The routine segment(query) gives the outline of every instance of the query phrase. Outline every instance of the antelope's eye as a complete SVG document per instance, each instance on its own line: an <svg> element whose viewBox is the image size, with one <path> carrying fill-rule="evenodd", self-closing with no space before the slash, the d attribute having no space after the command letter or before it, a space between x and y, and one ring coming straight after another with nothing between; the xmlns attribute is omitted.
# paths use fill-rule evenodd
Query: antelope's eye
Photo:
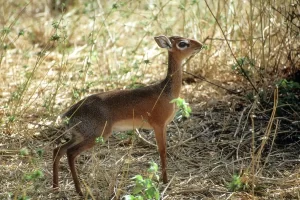
<svg viewBox="0 0 300 200"><path fill-rule="evenodd" d="M178 47L181 48L189 47L189 43L185 42L186 41L182 41L178 43Z"/></svg>

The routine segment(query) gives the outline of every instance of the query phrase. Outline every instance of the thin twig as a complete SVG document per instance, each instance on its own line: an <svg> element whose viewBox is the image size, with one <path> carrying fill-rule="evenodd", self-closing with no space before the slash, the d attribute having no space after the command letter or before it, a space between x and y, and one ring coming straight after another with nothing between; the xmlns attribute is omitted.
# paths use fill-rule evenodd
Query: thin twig
<svg viewBox="0 0 300 200"><path fill-rule="evenodd" d="M162 200L165 193L173 181L176 175L176 171L167 185L164 189L162 193L161 194L161 198Z"/></svg>
<svg viewBox="0 0 300 200"><path fill-rule="evenodd" d="M54 126L44 124L33 122L29 122L31 121L27 122L28 123L34 125L36 125L42 127L47 127L49 129L54 130L60 132L65 132L61 130L61 129ZM25 122L24 120L23 122Z"/></svg>
<svg viewBox="0 0 300 200"><path fill-rule="evenodd" d="M219 27L224 37L227 44L232 55L242 72L244 76L248 81L256 92L257 94L258 92L258 91L252 82L243 68L240 63L237 59L233 52L232 48L231 47L223 30L219 22L213 13L206 0L205 1L205 2L211 14L215 20Z"/></svg>
<svg viewBox="0 0 300 200"><path fill-rule="evenodd" d="M208 131L209 130L207 127L207 129L202 132L201 132L194 136L189 138L188 139L181 142L179 142L176 144L167 148L167 149L171 149L182 145L186 143L199 137ZM222 130L214 130L216 131L212 131L215 132L217 132Z"/></svg>
<svg viewBox="0 0 300 200"><path fill-rule="evenodd" d="M237 94L235 95L244 96L240 94L242 93L241 92L237 92L232 90L230 90L220 85L214 83L210 81L203 77L198 76L186 71L182 71L185 73L191 75L195 78L202 80L213 85L223 89L227 91L232 94Z"/></svg>
<svg viewBox="0 0 300 200"><path fill-rule="evenodd" d="M240 130L240 127L242 119L244 115L244 113L249 107L250 106L246 106L241 113L240 117L239 118L238 124L236 130L234 134L234 137L236 137L236 136Z"/></svg>
<svg viewBox="0 0 300 200"><path fill-rule="evenodd" d="M136 134L139 138L140 139L144 142L150 146L156 147L158 146L146 140L140 133L138 129L136 129Z"/></svg>
<svg viewBox="0 0 300 200"><path fill-rule="evenodd" d="M228 39L226 40L230 42L235 42L248 41L248 39ZM209 38L206 40L215 40L224 41L227 39L220 38ZM251 39L255 40L259 40L264 38L262 37L256 37Z"/></svg>

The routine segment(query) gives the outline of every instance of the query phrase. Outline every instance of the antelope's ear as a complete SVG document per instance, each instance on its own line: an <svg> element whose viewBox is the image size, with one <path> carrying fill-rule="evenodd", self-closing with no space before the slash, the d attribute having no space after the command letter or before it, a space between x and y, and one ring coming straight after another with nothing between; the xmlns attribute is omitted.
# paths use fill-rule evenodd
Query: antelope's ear
<svg viewBox="0 0 300 200"><path fill-rule="evenodd" d="M164 36L165 35L162 35L154 37L155 40L159 47L163 48L167 48L168 49L172 48L172 44L168 37Z"/></svg>

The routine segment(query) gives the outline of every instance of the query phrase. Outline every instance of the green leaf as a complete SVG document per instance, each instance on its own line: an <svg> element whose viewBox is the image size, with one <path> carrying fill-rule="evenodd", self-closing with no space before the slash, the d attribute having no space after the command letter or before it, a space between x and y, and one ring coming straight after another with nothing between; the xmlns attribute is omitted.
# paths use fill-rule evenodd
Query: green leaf
<svg viewBox="0 0 300 200"><path fill-rule="evenodd" d="M40 170L36 170L32 172L24 175L24 179L27 181L29 181L39 179L43 177L44 175L42 171Z"/></svg>
<svg viewBox="0 0 300 200"><path fill-rule="evenodd" d="M20 30L18 34L18 38L20 36L23 36L25 32L24 30Z"/></svg>
<svg viewBox="0 0 300 200"><path fill-rule="evenodd" d="M179 113L181 117L182 114L182 116L187 118L190 117L191 109L189 105L187 105L189 104L184 101L186 100L179 98L175 98L177 99L173 99L173 100L169 102L172 103L176 103L176 105L179 109L178 113ZM178 114L177 115L178 117Z"/></svg>
<svg viewBox="0 0 300 200"><path fill-rule="evenodd" d="M122 199L127 200L136 200L136 198L132 195L125 195L125 197L124 195Z"/></svg>
<svg viewBox="0 0 300 200"><path fill-rule="evenodd" d="M151 161L150 164L150 168L149 166L148 172L152 173L156 173L158 170L158 166L155 162Z"/></svg>
<svg viewBox="0 0 300 200"><path fill-rule="evenodd" d="M237 191L242 189L244 184L243 184L239 175L234 175L232 176L232 180L228 185L228 189L231 191Z"/></svg>
<svg viewBox="0 0 300 200"><path fill-rule="evenodd" d="M21 156L25 156L29 155L29 150L25 147L20 150L20 154Z"/></svg>
<svg viewBox="0 0 300 200"><path fill-rule="evenodd" d="M140 193L141 191L142 193L143 187L142 185L138 185L140 186L135 186L133 189L132 193L135 194L135 195Z"/></svg>
<svg viewBox="0 0 300 200"><path fill-rule="evenodd" d="M30 181L32 178L32 176L28 174L25 174L24 177L25 180Z"/></svg>
<svg viewBox="0 0 300 200"><path fill-rule="evenodd" d="M98 136L100 137L97 137L95 142L97 143L104 144L105 142L103 137L102 136Z"/></svg>
<svg viewBox="0 0 300 200"><path fill-rule="evenodd" d="M133 179L137 181L143 181L143 177L141 175L137 175L132 178Z"/></svg>
<svg viewBox="0 0 300 200"><path fill-rule="evenodd" d="M40 157L42 157L44 153L44 150L43 149L40 149L36 150L37 155Z"/></svg>
<svg viewBox="0 0 300 200"><path fill-rule="evenodd" d="M159 200L160 196L159 190L157 189L158 185L158 183L154 182L152 178L154 177L158 180L159 176L158 178L157 172L158 170L158 166L155 162L151 161L150 163L150 167L148 168L149 178L145 178L145 180L141 175L137 175L132 178L131 179L135 181L133 191L132 189L132 194L134 195L127 195L122 198L128 199L141 200L149 200L147 199L155 200Z"/></svg>
<svg viewBox="0 0 300 200"><path fill-rule="evenodd" d="M40 170L36 170L32 173L32 177L35 179L38 179L43 177L44 175L42 171Z"/></svg>
<svg viewBox="0 0 300 200"><path fill-rule="evenodd" d="M19 195L18 200L30 200L30 197L26 196L20 196Z"/></svg>
<svg viewBox="0 0 300 200"><path fill-rule="evenodd" d="M145 191L145 192L147 199L153 199L154 196L156 200L159 200L159 195L160 197L158 190L156 188L152 187L148 189Z"/></svg>

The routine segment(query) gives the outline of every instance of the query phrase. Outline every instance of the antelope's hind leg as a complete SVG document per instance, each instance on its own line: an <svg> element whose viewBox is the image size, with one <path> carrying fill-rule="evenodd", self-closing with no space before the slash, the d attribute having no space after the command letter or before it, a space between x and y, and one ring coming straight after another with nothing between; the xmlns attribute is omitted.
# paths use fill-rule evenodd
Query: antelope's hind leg
<svg viewBox="0 0 300 200"><path fill-rule="evenodd" d="M82 196L83 194L80 187L80 183L76 169L75 164L76 157L81 153L93 147L96 143L96 139L98 136L102 136L105 140L110 136L112 131L112 127L111 126L107 126L106 122L104 126L103 126L102 130L97 129L99 128L94 129L97 131L92 131L92 133L84 136L84 140L77 144L67 149L67 154L68 162L71 172L72 176L75 186L75 188L78 194Z"/></svg>
<svg viewBox="0 0 300 200"><path fill-rule="evenodd" d="M80 184L76 169L75 165L75 161L77 156L84 151L89 149L94 146L96 142L96 138L90 138L87 140L85 140L68 149L67 150L67 154L68 162L71 172L75 187L77 193L82 196L83 194L80 187Z"/></svg>
<svg viewBox="0 0 300 200"><path fill-rule="evenodd" d="M59 163L62 156L66 153L68 149L77 144L80 142L81 142L77 137L73 136L70 141L69 141L61 146L58 147L53 150L53 188L58 188L59 184L58 183L58 173Z"/></svg>

